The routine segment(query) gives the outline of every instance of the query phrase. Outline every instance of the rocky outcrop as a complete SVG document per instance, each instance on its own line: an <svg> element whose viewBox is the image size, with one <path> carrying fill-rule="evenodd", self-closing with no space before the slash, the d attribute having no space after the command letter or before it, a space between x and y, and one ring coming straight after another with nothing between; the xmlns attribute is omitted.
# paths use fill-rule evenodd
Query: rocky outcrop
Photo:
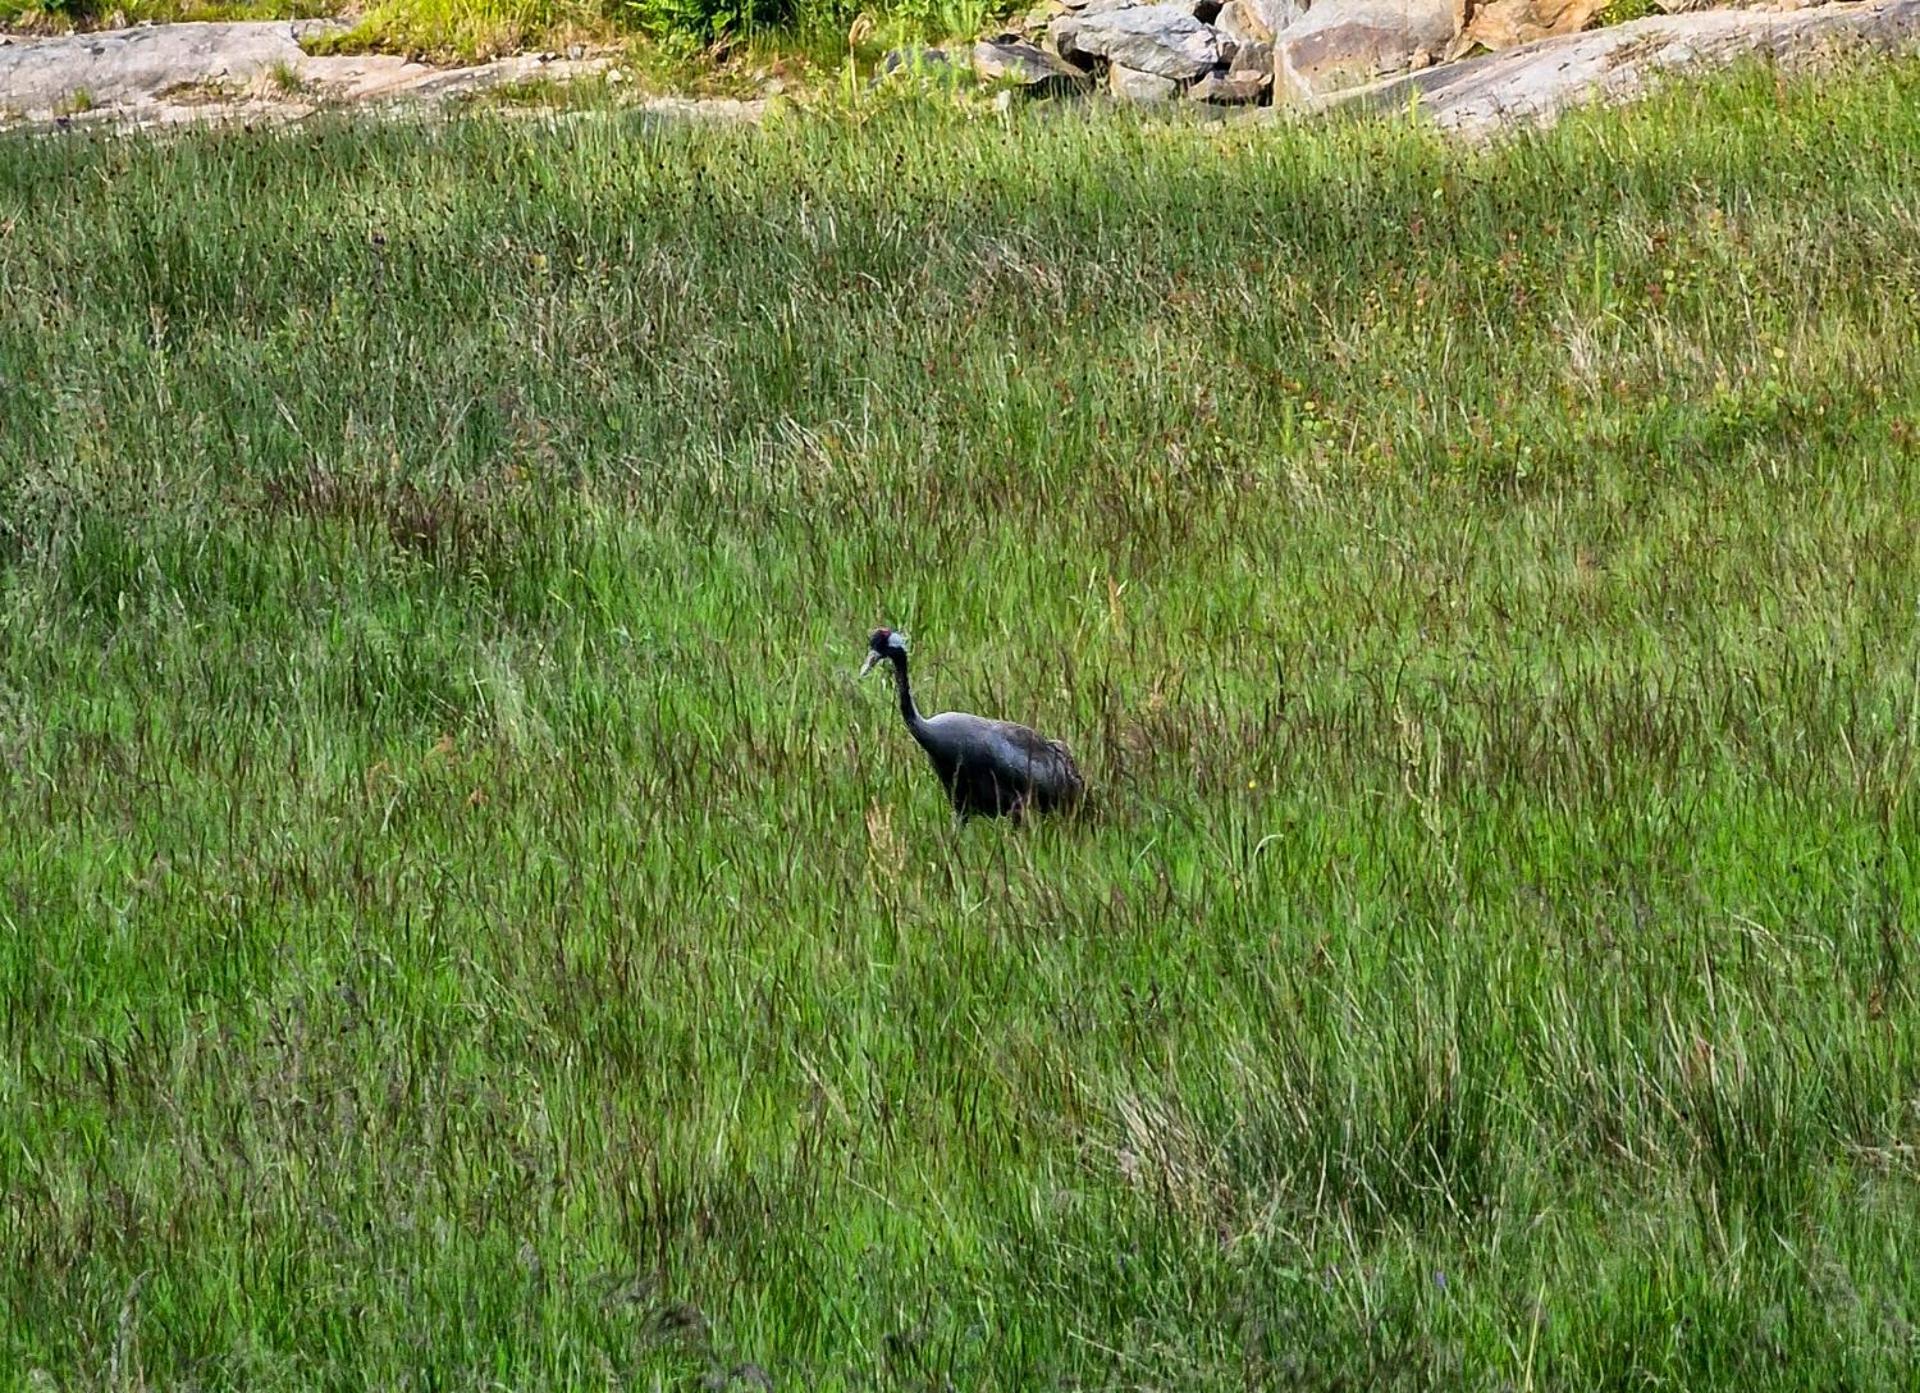
<svg viewBox="0 0 1920 1393"><path fill-rule="evenodd" d="M1787 69L1847 49L1887 52L1920 52L1920 0L1866 0L1789 11L1719 10L1658 16L1569 36L1542 40L1505 52L1449 63L1313 101L1308 109L1403 109L1417 99L1422 118L1445 130L1479 138L1515 125L1548 123L1573 106L1628 101L1665 76L1723 66L1751 54L1766 54Z"/></svg>
<svg viewBox="0 0 1920 1393"><path fill-rule="evenodd" d="M1049 35L1062 58L1088 68L1103 61L1178 81L1197 77L1221 63L1220 36L1213 27L1197 18L1189 5L1155 4L1093 12L1085 11L1061 17L1050 26Z"/></svg>
<svg viewBox="0 0 1920 1393"><path fill-rule="evenodd" d="M154 102L163 92L189 84L242 87L282 65L295 66L306 58L299 38L321 26L297 23L185 23L51 38L16 37L0 49L0 105L25 114L53 113L78 102L91 107L123 106Z"/></svg>
<svg viewBox="0 0 1920 1393"><path fill-rule="evenodd" d="M1380 76L1435 62L1449 47L1455 35L1455 0L1321 0L1275 38L1275 81L1281 95L1296 101L1369 82Z"/></svg>
<svg viewBox="0 0 1920 1393"><path fill-rule="evenodd" d="M1179 95L1211 105L1276 104L1312 111L1335 105L1403 104L1418 94L1424 113L1446 128L1476 130L1544 116L1581 100L1615 100L1638 91L1655 72L1720 64L1754 50L1783 55L1829 36L1854 36L1883 49L1904 45L1916 0L1771 0L1774 8L1699 10L1699 0L1655 0L1663 8L1682 12L1591 30L1605 0L1190 0L1142 5L1128 0L1050 0L1056 11L1047 35L1060 58L1105 79L1107 90L1127 100L1160 102Z"/></svg>
<svg viewBox="0 0 1920 1393"><path fill-rule="evenodd" d="M605 57L527 54L464 67L443 68L388 54L312 56L301 47L304 39L344 27L335 21L172 23L57 37L0 36L0 124L87 121L140 126L220 119L294 119L331 105L376 103L438 103L534 78L564 81L595 75L617 83L623 73ZM666 116L756 117L764 102L657 99L637 104Z"/></svg>
<svg viewBox="0 0 1920 1393"><path fill-rule="evenodd" d="M1105 73L1107 89L1125 100L1163 101L1180 92L1208 104L1304 103L1396 73L1424 68L1459 51L1462 44L1499 47L1586 24L1605 0L1049 0L1054 16L1047 25L1047 44L1060 59L1096 76Z"/></svg>
<svg viewBox="0 0 1920 1393"><path fill-rule="evenodd" d="M1718 66L1752 53L1766 53L1787 66L1836 46L1920 50L1920 0L1842 0L1800 8L1798 0L1773 0L1783 8L1689 11L1522 43L1498 52L1449 60L1465 46L1500 44L1543 27L1585 23L1594 0L1305 0L1187 0L1146 5L1122 0L1050 0L1049 46L1006 32L965 50L898 50L884 60L876 80L976 77L1033 94L1102 87L1120 100L1236 106L1274 102L1306 111L1403 109L1417 99L1423 118L1444 129L1479 135L1511 124L1548 120L1572 105L1628 99L1665 74ZM349 102L439 101L530 78L622 77L606 58L538 53L452 70L385 55L311 57L301 41L332 22L171 24L61 37L0 36L0 120L159 123L225 117L277 119ZM766 103L655 98L631 105L669 117L756 117ZM1658 0L1682 11L1696 0Z"/></svg>

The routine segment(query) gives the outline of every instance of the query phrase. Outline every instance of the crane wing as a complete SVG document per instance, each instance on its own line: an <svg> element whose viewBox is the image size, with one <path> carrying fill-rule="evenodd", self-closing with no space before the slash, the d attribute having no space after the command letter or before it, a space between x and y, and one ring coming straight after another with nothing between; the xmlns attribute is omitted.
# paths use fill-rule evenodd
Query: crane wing
<svg viewBox="0 0 1920 1393"><path fill-rule="evenodd" d="M1084 783L1068 747L1018 723L985 718L962 712L947 712L925 720L923 742L943 778L950 780L963 770L1008 790L1029 788L1039 806L1053 806L1078 799Z"/></svg>
<svg viewBox="0 0 1920 1393"><path fill-rule="evenodd" d="M1077 797L1082 788L1082 778L1069 749L1064 743L1043 736L1029 727L1005 721L995 723L996 733L1014 756L1014 767L1024 769L1032 786L1050 801Z"/></svg>

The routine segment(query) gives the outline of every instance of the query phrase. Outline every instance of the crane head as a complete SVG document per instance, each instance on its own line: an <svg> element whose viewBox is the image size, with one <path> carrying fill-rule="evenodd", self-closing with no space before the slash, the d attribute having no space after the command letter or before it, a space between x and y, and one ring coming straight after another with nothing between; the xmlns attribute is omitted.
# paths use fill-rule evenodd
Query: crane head
<svg viewBox="0 0 1920 1393"><path fill-rule="evenodd" d="M865 677L881 660L890 660L897 655L904 658L907 650L906 639L901 633L885 628L877 628L869 636L869 651L858 676Z"/></svg>

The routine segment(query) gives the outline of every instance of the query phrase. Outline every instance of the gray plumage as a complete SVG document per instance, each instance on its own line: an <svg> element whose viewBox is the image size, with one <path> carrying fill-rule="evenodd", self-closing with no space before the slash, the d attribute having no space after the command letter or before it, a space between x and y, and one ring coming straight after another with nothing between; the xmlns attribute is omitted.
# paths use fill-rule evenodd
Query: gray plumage
<svg viewBox="0 0 1920 1393"><path fill-rule="evenodd" d="M932 763L959 817L1009 815L1017 820L1026 813L1072 809L1084 793L1083 780L1068 747L1021 725L956 711L922 718L912 696L904 637L888 629L874 630L862 677L882 661L892 664L903 720Z"/></svg>

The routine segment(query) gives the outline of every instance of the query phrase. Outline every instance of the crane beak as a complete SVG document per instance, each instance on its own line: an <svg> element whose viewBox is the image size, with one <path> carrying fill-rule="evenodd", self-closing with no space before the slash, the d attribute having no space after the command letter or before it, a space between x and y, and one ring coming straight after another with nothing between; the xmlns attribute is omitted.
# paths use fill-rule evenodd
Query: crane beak
<svg viewBox="0 0 1920 1393"><path fill-rule="evenodd" d="M870 650L859 672L858 677L863 678L873 669L880 660L880 656L877 652Z"/></svg>

